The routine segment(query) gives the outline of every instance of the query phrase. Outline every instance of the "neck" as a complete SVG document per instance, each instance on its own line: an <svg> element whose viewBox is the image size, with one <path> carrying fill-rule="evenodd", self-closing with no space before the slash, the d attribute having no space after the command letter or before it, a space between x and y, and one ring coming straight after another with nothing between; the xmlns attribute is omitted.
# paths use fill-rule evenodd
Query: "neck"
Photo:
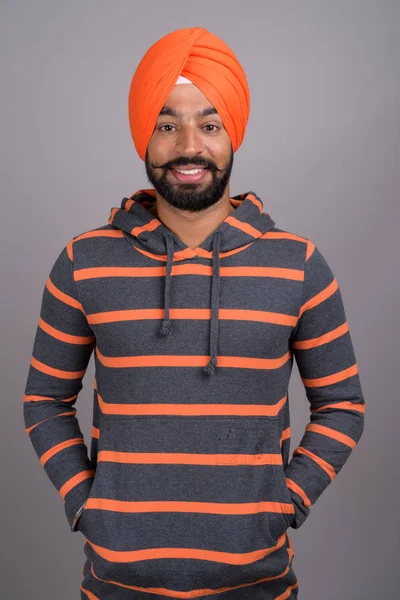
<svg viewBox="0 0 400 600"><path fill-rule="evenodd" d="M156 205L149 211L153 214L167 227L174 233L188 246L193 249L197 248L212 232L216 230L229 214L233 213L235 209L230 203L229 196L229 187L228 185L223 196L218 202L204 210L196 212L184 211L177 209L169 204L156 192Z"/></svg>

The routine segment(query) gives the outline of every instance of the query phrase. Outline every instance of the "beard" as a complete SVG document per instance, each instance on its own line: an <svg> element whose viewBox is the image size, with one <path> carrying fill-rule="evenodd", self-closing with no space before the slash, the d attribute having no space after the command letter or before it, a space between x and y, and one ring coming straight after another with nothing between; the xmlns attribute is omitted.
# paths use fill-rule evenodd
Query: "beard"
<svg viewBox="0 0 400 600"><path fill-rule="evenodd" d="M146 173L148 180L162 198L172 206L180 210L195 212L204 210L219 201L222 197L228 184L233 164L234 156L233 150L231 145L230 157L226 166L222 169L218 169L214 163L201 157L192 158L186 157L181 158L161 166L152 164L149 159L147 149L146 152L145 161ZM203 182L195 183L183 183L176 181L171 184L167 177L170 168L184 166L188 164L192 164L202 167L206 167L211 174L211 181L207 185ZM161 176L157 177L155 174L157 169L163 170Z"/></svg>

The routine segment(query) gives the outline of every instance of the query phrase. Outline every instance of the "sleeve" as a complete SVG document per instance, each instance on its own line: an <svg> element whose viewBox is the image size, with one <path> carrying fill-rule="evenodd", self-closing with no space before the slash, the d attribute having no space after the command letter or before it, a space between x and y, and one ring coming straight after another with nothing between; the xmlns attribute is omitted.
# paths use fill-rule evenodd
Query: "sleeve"
<svg viewBox="0 0 400 600"><path fill-rule="evenodd" d="M308 516L311 507L340 471L360 439L364 428L365 402L359 376L359 372L340 290L335 277L320 250L308 239L304 275L303 297L297 323L291 335L290 346L295 358L310 406L310 418L299 446L295 449L291 460L285 469L286 482L295 506L295 515L291 527L298 529Z"/></svg>
<svg viewBox="0 0 400 600"><path fill-rule="evenodd" d="M23 400L23 412L26 431L43 468L63 499L65 511L71 530L75 532L80 509L88 497L94 477L94 468L88 457L88 452L76 415L75 404L82 386L82 381L95 345L95 337L87 321L82 305L79 300L74 277L72 247L72 240L63 249L53 265L44 288L40 312Z"/></svg>

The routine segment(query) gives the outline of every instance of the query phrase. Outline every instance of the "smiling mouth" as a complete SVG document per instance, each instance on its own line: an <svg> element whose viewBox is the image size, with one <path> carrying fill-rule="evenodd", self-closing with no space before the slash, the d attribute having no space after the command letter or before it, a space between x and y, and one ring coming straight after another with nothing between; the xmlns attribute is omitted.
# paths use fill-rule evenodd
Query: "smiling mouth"
<svg viewBox="0 0 400 600"><path fill-rule="evenodd" d="M202 180L206 175L208 168L204 167L201 167L189 169L180 168L176 167L170 169L175 179L176 179L180 182L185 183L195 183Z"/></svg>

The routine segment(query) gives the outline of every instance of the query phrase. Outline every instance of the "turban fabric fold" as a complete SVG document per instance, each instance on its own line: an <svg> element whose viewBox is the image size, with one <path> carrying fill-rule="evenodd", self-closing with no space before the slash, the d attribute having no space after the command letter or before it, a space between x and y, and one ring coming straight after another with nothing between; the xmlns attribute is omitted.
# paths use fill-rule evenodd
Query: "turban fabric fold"
<svg viewBox="0 0 400 600"><path fill-rule="evenodd" d="M169 95L172 91L180 75L187 78L201 90L218 112L231 141L234 153L243 141L250 110L250 93L245 73L237 58L229 46L218 37L200 26L175 30L161 38L149 48L141 60L133 76L130 87L128 101L129 123L135 147L141 159L145 160L147 145L153 133L160 111Z"/></svg>

